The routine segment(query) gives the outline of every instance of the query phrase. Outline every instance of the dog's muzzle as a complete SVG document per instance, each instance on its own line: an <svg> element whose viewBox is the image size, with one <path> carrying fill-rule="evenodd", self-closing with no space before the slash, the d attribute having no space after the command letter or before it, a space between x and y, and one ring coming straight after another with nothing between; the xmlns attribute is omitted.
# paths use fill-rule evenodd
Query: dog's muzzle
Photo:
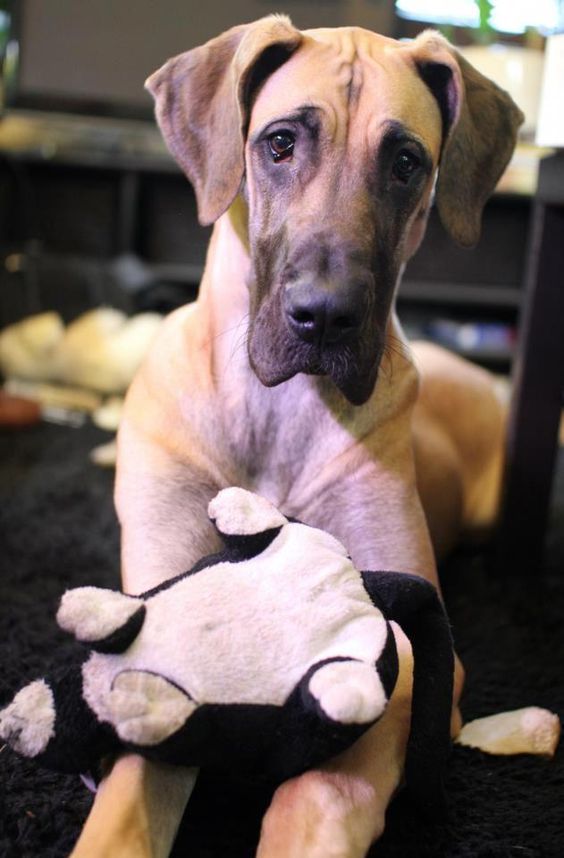
<svg viewBox="0 0 564 858"><path fill-rule="evenodd" d="M249 355L252 367L262 383L269 387L277 385L300 373L329 377L352 405L362 405L370 396L375 384L384 343L374 300L374 285L372 275L359 272L347 279L324 277L315 272L302 271L297 276L285 278L269 300L263 302L251 323L249 342Z"/></svg>

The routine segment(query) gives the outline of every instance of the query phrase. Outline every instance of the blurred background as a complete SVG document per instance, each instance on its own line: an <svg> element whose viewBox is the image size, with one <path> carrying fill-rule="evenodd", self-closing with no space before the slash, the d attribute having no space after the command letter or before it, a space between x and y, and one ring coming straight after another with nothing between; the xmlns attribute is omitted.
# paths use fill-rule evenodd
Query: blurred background
<svg viewBox="0 0 564 858"><path fill-rule="evenodd" d="M152 101L143 88L143 80L168 57L201 43L230 26L279 10L288 13L299 27L357 24L398 38L410 38L428 26L438 27L478 67L509 90L527 115L516 156L485 211L482 239L473 252L455 247L433 215L424 245L408 268L400 296L400 311L409 335L435 339L503 374L510 369L519 317L528 244L530 212L539 156L547 151L535 143L546 37L564 28L564 5L558 0L496 0L288 0L282 5L265 0L209 0L205 4L181 0L92 0L86 4L70 0L0 0L0 47L3 58L3 115L0 124L0 329L44 311L55 311L66 325L93 307L111 307L129 316L144 311L163 313L196 297L209 231L198 227L193 190L168 155L152 120ZM0 342L0 368L13 375L13 364L6 366Z"/></svg>

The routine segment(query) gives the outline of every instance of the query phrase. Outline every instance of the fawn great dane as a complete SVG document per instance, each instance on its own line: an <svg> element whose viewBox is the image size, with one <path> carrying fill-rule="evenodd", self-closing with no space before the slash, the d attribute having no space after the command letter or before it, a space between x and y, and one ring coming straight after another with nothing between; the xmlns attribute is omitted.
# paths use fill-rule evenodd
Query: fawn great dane
<svg viewBox="0 0 564 858"><path fill-rule="evenodd" d="M488 374L433 346L407 344L395 313L395 294L405 264L420 245L433 199L445 229L463 246L478 240L482 208L511 156L522 114L508 95L472 68L437 32L427 32L405 44L356 27L298 31L285 16L272 16L228 31L203 46L171 59L147 81L166 143L195 188L201 223L215 223L198 300L170 315L129 392L119 436L116 502L122 529L122 581L127 592L139 593L182 571L217 545L206 515L207 502L223 486L240 485L264 494L287 514L328 530L346 544L358 569L405 569L437 583L436 560L463 533L488 526L495 516L501 461L504 415ZM383 830L386 807L400 784L410 720L411 652L401 630L396 629L401 676L385 716L340 758L279 786L264 820L257 854L262 858L357 858ZM196 774L125 756L117 761L101 786L74 856L167 856ZM452 730L460 727L456 704L463 680L458 664Z"/></svg>

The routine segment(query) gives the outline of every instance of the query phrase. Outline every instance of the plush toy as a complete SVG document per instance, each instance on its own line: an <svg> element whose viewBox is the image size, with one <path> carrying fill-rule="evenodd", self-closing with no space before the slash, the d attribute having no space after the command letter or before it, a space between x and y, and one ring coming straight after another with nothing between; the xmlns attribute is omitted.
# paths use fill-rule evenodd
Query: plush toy
<svg viewBox="0 0 564 858"><path fill-rule="evenodd" d="M83 314L66 326L58 313L46 312L28 317L7 327L0 331L0 371L7 379L40 382L56 382L105 394L120 393L126 390L158 329L162 323L162 317L155 313L141 313L129 318L119 310L108 307L100 307Z"/></svg>
<svg viewBox="0 0 564 858"><path fill-rule="evenodd" d="M65 592L57 616L58 624L83 644L76 662L24 687L0 713L0 736L16 751L48 767L70 772L90 771L104 755L127 747L151 758L180 764L215 767L278 780L298 773L345 749L382 715L395 685L399 664L390 620L396 621L410 638L414 656L413 712L405 777L423 806L431 810L441 799L441 770L450 747L449 728L452 697L453 653L448 623L434 588L418 576L386 572L358 572L342 544L328 533L287 518L265 499L237 487L222 490L209 505L209 514L226 545L223 552L203 559L189 571L137 597L90 586Z"/></svg>

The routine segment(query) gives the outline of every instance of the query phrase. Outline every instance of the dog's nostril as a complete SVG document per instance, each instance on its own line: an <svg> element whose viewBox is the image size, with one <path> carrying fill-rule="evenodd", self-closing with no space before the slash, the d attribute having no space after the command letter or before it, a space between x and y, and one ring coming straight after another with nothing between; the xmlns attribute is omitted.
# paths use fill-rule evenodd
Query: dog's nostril
<svg viewBox="0 0 564 858"><path fill-rule="evenodd" d="M291 312L291 317L297 324L307 326L311 326L315 324L315 318L314 314L308 311L298 309Z"/></svg>
<svg viewBox="0 0 564 858"><path fill-rule="evenodd" d="M333 319L332 322L333 327L339 330L344 331L354 327L355 323L354 319L350 316L338 316Z"/></svg>

